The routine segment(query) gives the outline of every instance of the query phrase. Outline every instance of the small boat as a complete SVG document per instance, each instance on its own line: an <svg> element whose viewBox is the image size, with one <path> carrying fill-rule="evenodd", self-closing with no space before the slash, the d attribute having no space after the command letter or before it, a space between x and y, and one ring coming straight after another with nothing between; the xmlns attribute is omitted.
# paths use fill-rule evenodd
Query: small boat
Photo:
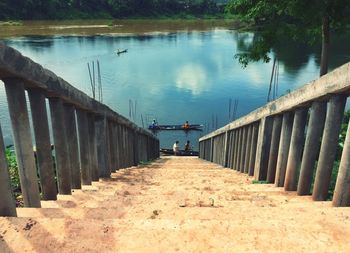
<svg viewBox="0 0 350 253"><path fill-rule="evenodd" d="M199 152L198 151L194 151L190 150L191 151L180 150L178 154L178 156L198 156L199 154ZM160 153L164 155L174 155L174 151L171 149L160 149Z"/></svg>
<svg viewBox="0 0 350 253"><path fill-rule="evenodd" d="M202 131L203 129L203 125L199 124L191 124L186 128L182 125L149 125L148 129L153 130L151 131L169 130L179 130L188 131L192 130L197 131Z"/></svg>
<svg viewBox="0 0 350 253"><path fill-rule="evenodd" d="M118 55L123 53L127 53L128 50L126 49L122 50L118 49L116 52Z"/></svg>

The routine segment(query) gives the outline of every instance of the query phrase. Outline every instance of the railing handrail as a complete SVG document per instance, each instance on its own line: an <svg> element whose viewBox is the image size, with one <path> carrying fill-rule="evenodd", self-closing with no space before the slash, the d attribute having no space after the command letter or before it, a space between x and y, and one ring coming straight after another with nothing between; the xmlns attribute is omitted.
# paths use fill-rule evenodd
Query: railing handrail
<svg viewBox="0 0 350 253"><path fill-rule="evenodd" d="M4 83L14 143L23 200L26 207L41 207L41 200L57 200L57 194L72 195L72 189L81 189L82 185L91 185L93 181L97 182L101 178L110 178L112 173L119 169L136 166L142 161L149 161L159 157L159 142L158 138L117 113L105 105L90 97L50 71L26 57L16 50L0 42L0 78ZM3 138L0 126L0 165L2 169L0 175L0 216L17 216L13 198L3 142ZM52 152L50 133L54 144L54 156ZM36 157L33 152L33 143L36 143ZM27 105L26 91L30 107L30 112ZM48 118L47 106L51 112Z"/></svg>
<svg viewBox="0 0 350 253"><path fill-rule="evenodd" d="M295 109L295 108L304 106L317 100L326 100L329 95L333 94L350 92L350 63L347 63L316 80L310 82L298 89L277 99L230 123L204 136L199 139L200 142L218 135L220 135L228 131L239 128L257 121L263 118L275 115Z"/></svg>
<svg viewBox="0 0 350 253"><path fill-rule="evenodd" d="M111 120L116 121L120 124L132 128L138 132L153 138L157 139L154 135L147 131L111 109L106 105L95 100L83 92L76 88L60 77L59 77L51 71L46 69L39 64L24 56L19 51L7 46L2 42L0 42L0 79L16 78L24 81L25 88L37 88L42 90L47 97L58 97L64 100L64 102L72 104L78 108L94 113L98 115L105 116Z"/></svg>

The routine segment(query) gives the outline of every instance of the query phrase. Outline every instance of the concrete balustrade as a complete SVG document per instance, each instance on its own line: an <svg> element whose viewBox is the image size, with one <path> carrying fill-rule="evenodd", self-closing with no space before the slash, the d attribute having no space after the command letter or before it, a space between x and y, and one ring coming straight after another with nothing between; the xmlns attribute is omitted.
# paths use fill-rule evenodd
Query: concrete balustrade
<svg viewBox="0 0 350 253"><path fill-rule="evenodd" d="M316 172L314 187L312 195L313 199L319 201L323 201L327 199L331 176L336 155L341 124L344 116L344 111L346 100L346 95L335 95L330 98L328 105L325 125L324 129L319 157Z"/></svg>
<svg viewBox="0 0 350 253"><path fill-rule="evenodd" d="M239 143L240 139L239 135L240 131L239 129L235 130L234 131L235 136L234 139L234 146L233 159L233 163L232 168L236 170L237 168L237 159L239 155Z"/></svg>
<svg viewBox="0 0 350 253"><path fill-rule="evenodd" d="M85 185L91 185L92 183L91 163L90 158L89 127L88 123L87 112L79 109L77 111L77 116L79 137L80 157L80 165L82 184Z"/></svg>
<svg viewBox="0 0 350 253"><path fill-rule="evenodd" d="M139 162L159 158L159 140L149 132L137 126L105 105L91 98L62 79L12 48L6 46L0 42L0 78L5 84L6 93L11 121L13 137L24 203L25 207L41 207L39 185L41 190L42 200L57 200L57 194L71 194L71 189L80 189L82 184L89 185L94 181L111 176L111 172L117 169L135 165ZM15 202L12 195L7 163L5 157L5 151L2 134L0 129L0 216L16 216ZM31 131L25 92L27 90L30 104L33 127ZM46 107L46 98L49 102L50 119ZM50 130L53 137L53 146L50 140ZM34 132L34 140L30 133ZM35 156L33 144L35 142ZM57 182L54 178L57 174Z"/></svg>
<svg viewBox="0 0 350 253"><path fill-rule="evenodd" d="M277 162L278 154L280 139L282 123L282 119L283 119L281 115L278 115L274 117L273 122L272 136L270 149L269 154L269 158L267 176L267 182L271 183L275 183L275 178Z"/></svg>
<svg viewBox="0 0 350 253"><path fill-rule="evenodd" d="M239 170L242 174L244 171L245 159L246 155L247 139L248 130L247 127L244 127L243 129L242 138L241 150L240 157L239 166Z"/></svg>
<svg viewBox="0 0 350 253"><path fill-rule="evenodd" d="M243 134L243 130L241 127L238 131L238 141L236 157L235 163L235 167L234 169L238 171L240 171L240 161L242 150Z"/></svg>
<svg viewBox="0 0 350 253"><path fill-rule="evenodd" d="M66 126L64 118L64 110L62 100L59 98L49 98L50 109L52 122L54 145L55 160L57 177L58 185L58 191L60 194L71 195L71 169L69 151L68 147L68 143L66 132Z"/></svg>
<svg viewBox="0 0 350 253"><path fill-rule="evenodd" d="M72 189L81 189L81 175L80 170L79 149L78 136L76 124L76 120L75 107L70 104L64 104L65 121L67 138L67 142L69 154L70 168L71 177Z"/></svg>
<svg viewBox="0 0 350 253"><path fill-rule="evenodd" d="M333 205L336 206L350 206L350 123L349 121L347 132L340 164L338 177L336 183L333 200Z"/></svg>
<svg viewBox="0 0 350 253"><path fill-rule="evenodd" d="M52 158L51 144L50 141L48 120L47 113L45 97L40 90L36 89L30 89L28 92L31 110L34 131L36 147L36 153L37 163L39 171L42 196L43 200L57 200L57 188L55 180L54 162Z"/></svg>
<svg viewBox="0 0 350 253"><path fill-rule="evenodd" d="M96 143L95 124L95 115L90 113L87 115L88 125L88 129L89 149L90 164L91 172L91 177L92 181L99 181L99 174L98 169L97 154ZM75 158L79 156L74 156Z"/></svg>
<svg viewBox="0 0 350 253"><path fill-rule="evenodd" d="M248 174L249 176L253 176L254 174L255 163L256 155L256 150L258 137L259 125L255 123L255 125L253 122L252 131L251 147L250 154L249 163Z"/></svg>
<svg viewBox="0 0 350 253"><path fill-rule="evenodd" d="M12 124L12 130L18 167L24 203L25 207L41 207L40 200L39 189L35 162L33 152L33 147L30 129L29 119L25 96L24 83L20 80L11 78L13 79L4 79L11 122Z"/></svg>
<svg viewBox="0 0 350 253"><path fill-rule="evenodd" d="M208 142L224 134L228 136L226 138L225 148L221 148L223 144L213 141L211 150L221 150L227 162L222 165L253 176L257 180L273 183L278 187L284 187L284 191L297 191L297 195L312 195L313 200L325 201L331 196L329 192L332 173L335 169L335 159L340 156L338 142L341 124L343 120L346 99L350 93L350 62L312 82L232 122L200 138L199 143L201 150L200 158L211 161L210 153L204 152ZM350 128L349 126L343 149L333 199L333 206L350 206ZM214 158L214 162L221 164L218 160ZM216 158L222 155L215 153ZM312 192L310 187L314 185Z"/></svg>
<svg viewBox="0 0 350 253"><path fill-rule="evenodd" d="M317 160L321 142L321 138L324 126L326 114L327 105L325 102L315 101L312 105L310 111L310 116L303 155L302 160L298 185L297 191L298 195L309 195L310 193L312 181L312 177L314 173L314 167Z"/></svg>
<svg viewBox="0 0 350 253"><path fill-rule="evenodd" d="M288 157L284 187L285 191L297 191L297 185L298 173L300 166L304 143L304 135L308 111L304 108L296 110L294 117L293 127L289 152Z"/></svg>
<svg viewBox="0 0 350 253"><path fill-rule="evenodd" d="M291 134L292 136L293 123L294 113L290 112L286 112L283 116L282 126L280 140L278 155L276 167L275 184L278 187L283 187L284 185L288 159L290 146Z"/></svg>
<svg viewBox="0 0 350 253"><path fill-rule="evenodd" d="M253 130L252 125L249 125L247 128L247 134L246 147L244 159L244 173L248 174L249 168L249 164L251 148L252 130Z"/></svg>
<svg viewBox="0 0 350 253"><path fill-rule="evenodd" d="M262 181L266 180L267 176L267 172L269 159L269 153L271 142L272 131L273 121L271 117L266 117L268 118L263 118L260 122L258 137L257 146L256 157L254 173L254 176L256 180L262 180Z"/></svg>
<svg viewBox="0 0 350 253"><path fill-rule="evenodd" d="M228 131L230 132L227 132L228 137L226 145L228 149L227 156L226 155L227 162L226 167L231 168L232 168L233 149L234 148L233 143L234 145L234 132L232 131Z"/></svg>

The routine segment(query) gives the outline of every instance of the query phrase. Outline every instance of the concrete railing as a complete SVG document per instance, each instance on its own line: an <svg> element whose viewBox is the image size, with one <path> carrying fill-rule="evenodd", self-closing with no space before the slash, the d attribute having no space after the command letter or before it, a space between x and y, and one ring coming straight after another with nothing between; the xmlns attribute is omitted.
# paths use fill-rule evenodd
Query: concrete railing
<svg viewBox="0 0 350 253"><path fill-rule="evenodd" d="M312 198L316 201L322 201L327 199L334 164L338 150L338 142L346 101L350 93L350 62L315 81L308 84L293 92L288 94L205 136L200 139L200 158L246 173L258 180L264 180L288 191L297 191L298 195L305 195L312 194ZM333 198L333 206L350 206L350 128L348 128L342 155Z"/></svg>
<svg viewBox="0 0 350 253"><path fill-rule="evenodd" d="M57 194L71 194L72 189L80 189L82 185L89 185L100 178L110 177L111 173L118 169L136 165L141 161L148 161L159 157L159 140L150 133L139 127L101 103L91 98L48 70L22 55L17 51L0 43L0 79L4 82L12 126L13 137L24 203L25 207L40 207L40 193L43 200L57 200ZM2 133L0 129L0 216L16 216L15 202L12 195ZM25 94L27 90L30 103L36 149L36 162L33 150L33 143ZM49 125L51 125L54 147L54 156L52 156ZM46 99L48 99L51 117L49 122L46 105ZM55 174L58 178L56 186ZM38 179L40 183L39 189Z"/></svg>

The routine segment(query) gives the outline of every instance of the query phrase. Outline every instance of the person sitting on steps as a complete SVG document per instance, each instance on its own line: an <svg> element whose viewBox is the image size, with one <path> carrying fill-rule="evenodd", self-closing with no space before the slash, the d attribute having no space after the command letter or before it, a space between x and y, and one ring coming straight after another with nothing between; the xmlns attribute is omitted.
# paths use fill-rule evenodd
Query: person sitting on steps
<svg viewBox="0 0 350 253"><path fill-rule="evenodd" d="M190 142L188 139L185 145L185 149L183 149L187 152L191 150L191 147Z"/></svg>

